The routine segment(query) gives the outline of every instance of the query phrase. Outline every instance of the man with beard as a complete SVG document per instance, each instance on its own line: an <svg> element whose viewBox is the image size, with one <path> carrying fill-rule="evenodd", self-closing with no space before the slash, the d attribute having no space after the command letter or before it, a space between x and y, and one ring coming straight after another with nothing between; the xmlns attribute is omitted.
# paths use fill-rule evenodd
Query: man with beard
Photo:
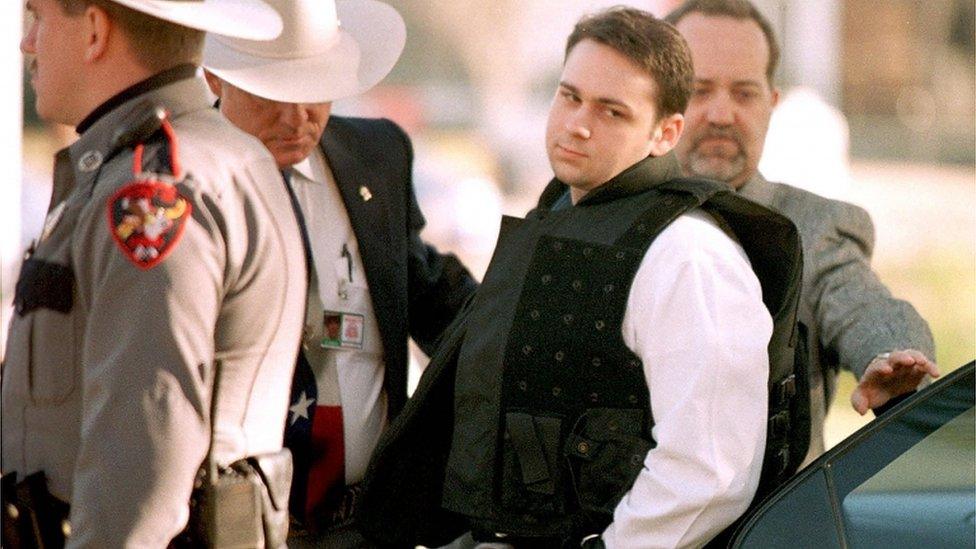
<svg viewBox="0 0 976 549"><path fill-rule="evenodd" d="M934 344L927 324L909 303L894 298L870 267L875 232L868 214L858 207L764 179L757 169L770 117L779 95L772 81L780 53L770 24L748 0L689 0L666 17L687 39L693 58L696 79L686 115L686 132L675 149L685 174L727 182L742 195L787 216L798 226L803 244L805 266L799 319L808 329L812 424L812 437L808 461L824 451L823 420L832 399L839 369L851 370L860 381L850 400L860 414L886 405L895 397L913 391L926 375L939 376L934 362Z"/></svg>

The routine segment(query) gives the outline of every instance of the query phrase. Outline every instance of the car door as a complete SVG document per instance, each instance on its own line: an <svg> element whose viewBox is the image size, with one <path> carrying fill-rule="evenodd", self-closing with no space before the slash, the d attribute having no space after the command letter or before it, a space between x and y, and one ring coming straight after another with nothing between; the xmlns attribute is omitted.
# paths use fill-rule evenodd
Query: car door
<svg viewBox="0 0 976 549"><path fill-rule="evenodd" d="M795 476L769 498L739 527L730 546L738 548L788 547L792 549L811 548L911 547L976 547L976 426L974 422L974 363L970 362L903 401L837 445Z"/></svg>

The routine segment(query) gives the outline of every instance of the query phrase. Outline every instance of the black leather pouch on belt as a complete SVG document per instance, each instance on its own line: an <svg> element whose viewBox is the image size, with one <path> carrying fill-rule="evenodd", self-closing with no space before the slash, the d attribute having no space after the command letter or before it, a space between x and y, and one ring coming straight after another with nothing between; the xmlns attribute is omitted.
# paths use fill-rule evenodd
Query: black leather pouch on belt
<svg viewBox="0 0 976 549"><path fill-rule="evenodd" d="M47 488L46 479L42 471L30 475L18 483L16 473L10 473L2 477L2 540L2 546L6 549L33 548L45 549L64 548L66 536L70 534L70 527L68 523L69 505L51 495Z"/></svg>
<svg viewBox="0 0 976 549"><path fill-rule="evenodd" d="M172 547L253 548L275 549L285 546L288 528L288 498L292 474L292 459L289 451L284 449L278 452L244 458L220 469L213 482L205 472L199 478L190 501L190 521L185 532L173 542Z"/></svg>

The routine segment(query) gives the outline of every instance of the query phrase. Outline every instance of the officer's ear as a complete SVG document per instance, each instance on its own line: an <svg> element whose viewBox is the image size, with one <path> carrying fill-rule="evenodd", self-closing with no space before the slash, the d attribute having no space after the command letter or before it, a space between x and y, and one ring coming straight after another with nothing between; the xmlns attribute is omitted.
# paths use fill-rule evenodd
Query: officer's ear
<svg viewBox="0 0 976 549"><path fill-rule="evenodd" d="M108 49L110 36L113 32L118 34L119 29L114 26L112 20L104 9L96 5L92 4L87 6L82 16L86 25L84 52L84 60L89 63L102 59Z"/></svg>
<svg viewBox="0 0 976 549"><path fill-rule="evenodd" d="M673 149L677 143L683 131L684 125L684 118L682 113L674 113L664 117L654 126L651 137L650 146L650 156L657 157L665 155Z"/></svg>
<svg viewBox="0 0 976 549"><path fill-rule="evenodd" d="M219 99L222 95L222 80L218 77L209 71L204 68L204 75L207 83L212 93Z"/></svg>

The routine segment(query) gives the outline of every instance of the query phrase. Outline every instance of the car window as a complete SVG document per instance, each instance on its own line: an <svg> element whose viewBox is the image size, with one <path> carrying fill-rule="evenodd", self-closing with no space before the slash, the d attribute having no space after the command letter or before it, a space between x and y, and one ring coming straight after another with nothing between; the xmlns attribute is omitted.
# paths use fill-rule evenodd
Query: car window
<svg viewBox="0 0 976 549"><path fill-rule="evenodd" d="M976 445L976 432L974 428L974 409L970 408L923 439L852 491L844 498L842 507L847 539L850 547L893 547L917 545L919 539L933 547L973 547L973 514L976 507L976 455L973 450Z"/></svg>
<svg viewBox="0 0 976 549"><path fill-rule="evenodd" d="M735 547L779 547L787 544L793 549L808 547L917 547L923 539L926 546L973 547L976 480L974 450L974 364L970 363L914 395L843 441L802 471L761 505L756 513L745 521L731 544Z"/></svg>

